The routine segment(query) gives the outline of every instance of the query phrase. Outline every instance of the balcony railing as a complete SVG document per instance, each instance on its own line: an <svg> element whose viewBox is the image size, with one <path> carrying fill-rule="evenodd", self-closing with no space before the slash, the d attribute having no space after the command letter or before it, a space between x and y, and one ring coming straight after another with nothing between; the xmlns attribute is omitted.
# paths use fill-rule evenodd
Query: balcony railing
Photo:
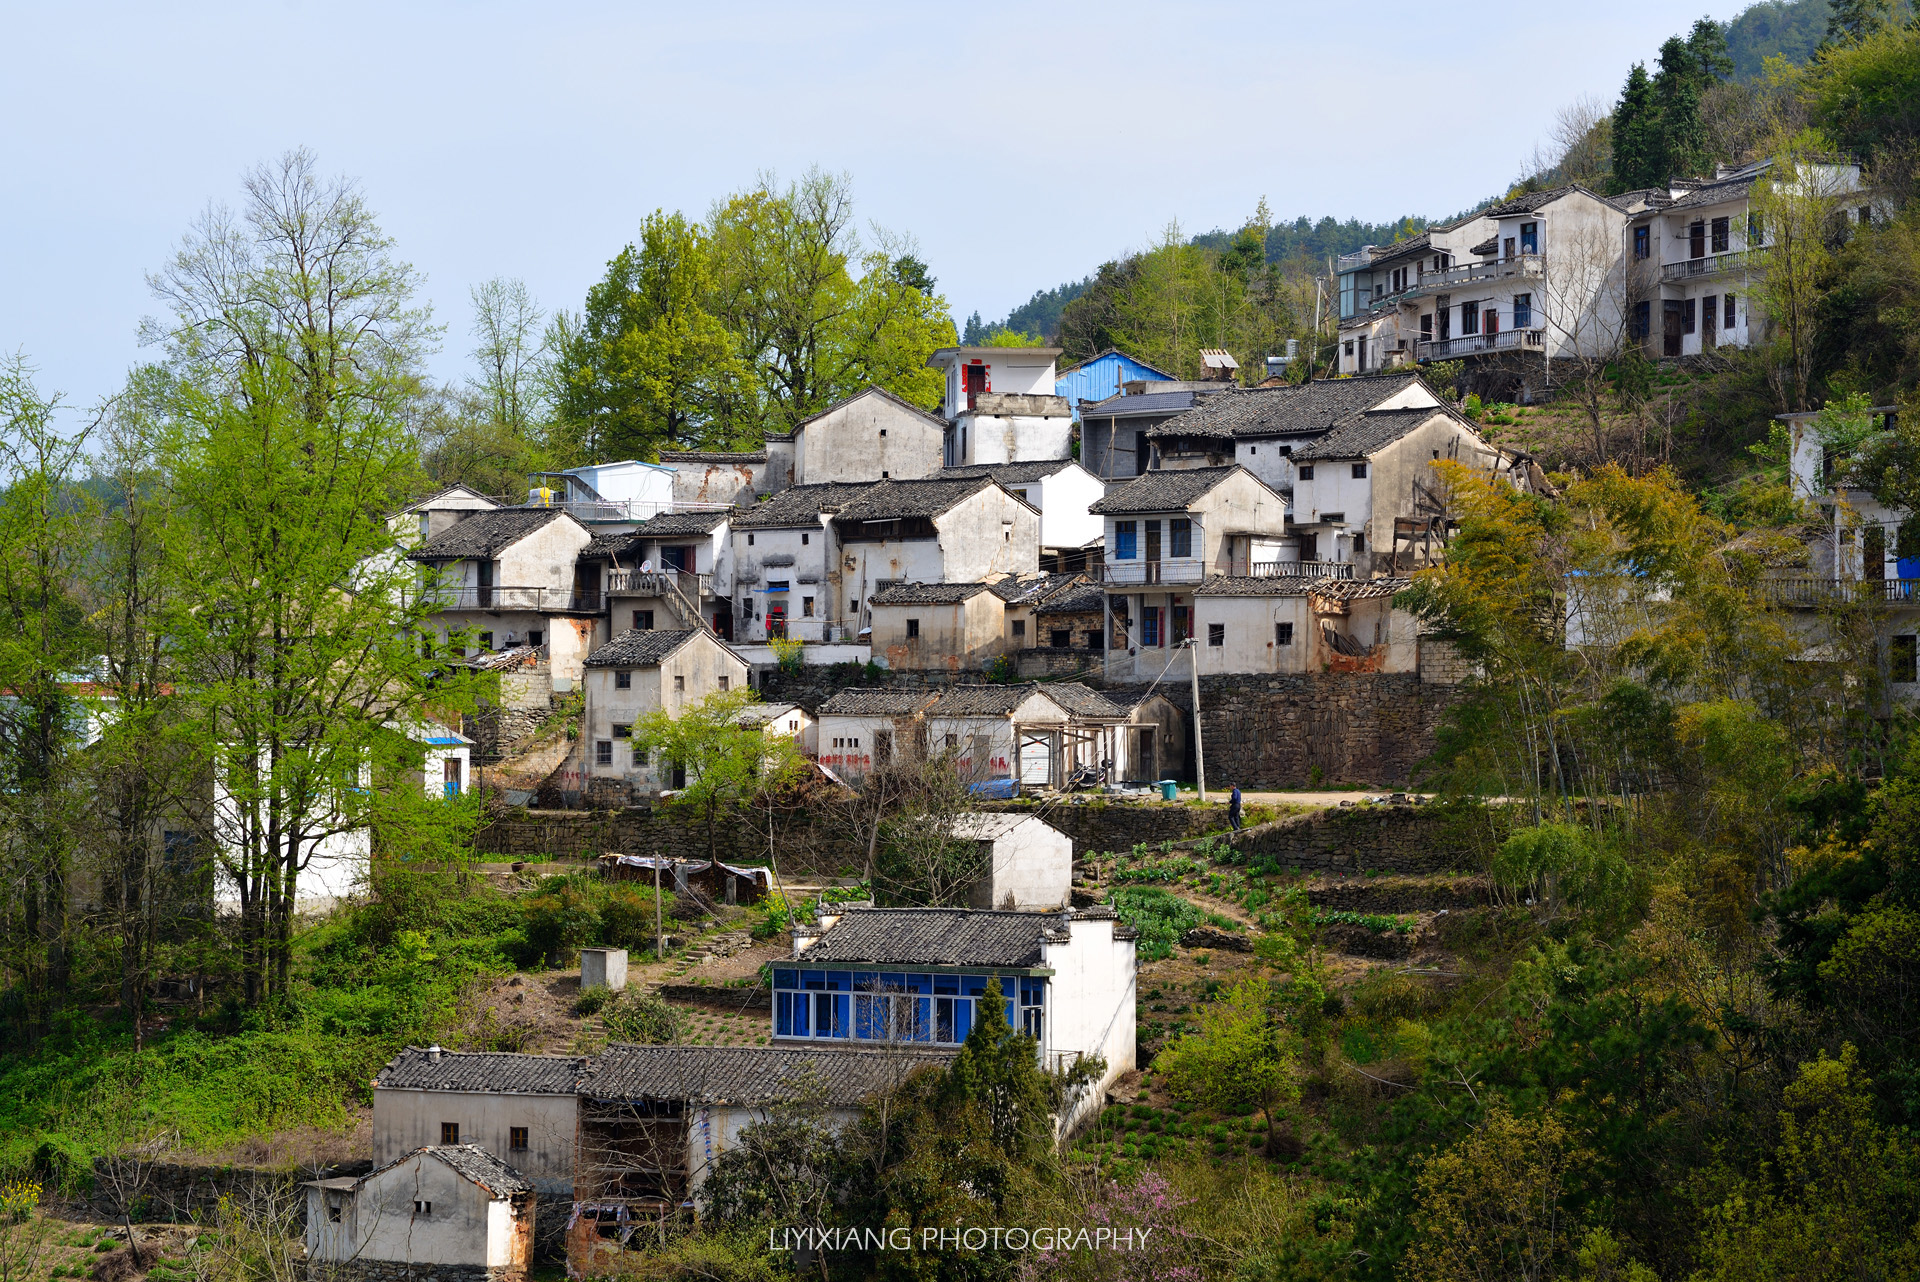
<svg viewBox="0 0 1920 1282"><path fill-rule="evenodd" d="M1829 578L1781 578L1761 580L1758 589L1762 597L1776 604L1814 606L1840 604L1920 605L1920 579L1891 579L1837 580Z"/></svg>
<svg viewBox="0 0 1920 1282"><path fill-rule="evenodd" d="M658 571L614 570L607 574L606 593L612 595L662 596L676 591L691 601L697 601L706 595L711 595L711 574L670 570Z"/></svg>
<svg viewBox="0 0 1920 1282"><path fill-rule="evenodd" d="M599 592L545 587L492 586L488 587L438 587L426 589L422 595L423 601L442 611L477 610L497 612L558 612L599 613L605 606L605 596Z"/></svg>
<svg viewBox="0 0 1920 1282"><path fill-rule="evenodd" d="M1307 561L1291 561L1253 562L1250 568L1250 577L1282 577L1351 579L1355 576L1353 563L1311 560Z"/></svg>
<svg viewBox="0 0 1920 1282"><path fill-rule="evenodd" d="M1183 558L1172 560L1150 560L1134 559L1109 561L1100 568L1101 582L1111 585L1137 586L1159 584L1189 584L1201 582L1206 576L1206 565L1198 559Z"/></svg>
<svg viewBox="0 0 1920 1282"><path fill-rule="evenodd" d="M1442 340L1418 342L1417 349L1418 360L1444 360L1472 354L1513 350L1540 350L1544 348L1544 328L1516 329L1489 334L1468 335Z"/></svg>
<svg viewBox="0 0 1920 1282"><path fill-rule="evenodd" d="M1663 281L1676 281L1717 274L1722 272L1745 270L1750 264L1750 250L1726 251L1702 257L1662 264L1661 272Z"/></svg>

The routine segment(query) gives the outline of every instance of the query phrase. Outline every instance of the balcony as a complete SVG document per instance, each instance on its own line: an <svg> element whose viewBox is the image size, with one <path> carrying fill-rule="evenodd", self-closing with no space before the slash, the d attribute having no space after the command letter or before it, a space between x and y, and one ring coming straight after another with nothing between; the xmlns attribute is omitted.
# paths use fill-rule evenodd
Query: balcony
<svg viewBox="0 0 1920 1282"><path fill-rule="evenodd" d="M1313 560L1309 561L1295 561L1253 562L1250 568L1250 577L1267 577L1323 579L1327 578L1351 580L1354 576L1354 567L1352 563Z"/></svg>
<svg viewBox="0 0 1920 1282"><path fill-rule="evenodd" d="M663 596L676 592L692 603L712 594L711 575L670 569L661 571L613 570L606 575L606 595Z"/></svg>
<svg viewBox="0 0 1920 1282"><path fill-rule="evenodd" d="M1110 586L1145 586L1159 584L1197 584L1206 578L1206 565L1201 561L1191 557L1171 560L1155 560L1133 559L1109 561L1099 568L1100 581Z"/></svg>
<svg viewBox="0 0 1920 1282"><path fill-rule="evenodd" d="M481 587L429 587L423 591L422 602L442 611L477 610L497 613L510 612L558 613L598 613L605 608L605 596L598 591L582 591L547 587L485 586Z"/></svg>
<svg viewBox="0 0 1920 1282"><path fill-rule="evenodd" d="M1419 342L1415 350L1419 361L1452 359L1469 355L1507 351L1540 351L1544 349L1544 328L1508 329L1492 334L1467 335L1443 340Z"/></svg>
<svg viewBox="0 0 1920 1282"><path fill-rule="evenodd" d="M1517 278L1539 278L1544 276L1544 254L1530 253L1513 257L1456 266L1442 271L1422 273L1403 296L1412 296L1444 291L1459 286Z"/></svg>
<svg viewBox="0 0 1920 1282"><path fill-rule="evenodd" d="M1741 250L1725 252L1663 264L1661 268L1662 282L1672 282L1709 276L1732 271L1743 271L1753 264L1758 251Z"/></svg>
<svg viewBox="0 0 1920 1282"><path fill-rule="evenodd" d="M1838 580L1827 578L1781 578L1761 580L1757 588L1762 598L1774 604L1812 607L1845 604L1904 606L1920 606L1920 579L1894 579Z"/></svg>

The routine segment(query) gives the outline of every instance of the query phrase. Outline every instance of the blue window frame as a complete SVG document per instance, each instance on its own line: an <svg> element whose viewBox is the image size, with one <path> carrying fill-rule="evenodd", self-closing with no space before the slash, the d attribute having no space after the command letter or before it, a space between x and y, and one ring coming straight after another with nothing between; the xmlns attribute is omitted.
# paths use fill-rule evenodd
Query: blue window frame
<svg viewBox="0 0 1920 1282"><path fill-rule="evenodd" d="M1191 521L1186 518L1174 518L1169 521L1169 556L1177 558L1191 557Z"/></svg>
<svg viewBox="0 0 1920 1282"><path fill-rule="evenodd" d="M1531 305L1531 293L1522 293L1514 296L1512 305L1513 327L1517 329L1529 328L1532 324Z"/></svg>
<svg viewBox="0 0 1920 1282"><path fill-rule="evenodd" d="M1532 254L1538 253L1538 224L1531 222L1520 224L1520 233L1521 253Z"/></svg>
<svg viewBox="0 0 1920 1282"><path fill-rule="evenodd" d="M992 977L986 974L950 974L822 971L780 968L774 970L774 1032L777 1037L836 1040L955 1045L965 1042L976 1021L978 1000L985 995ZM1001 981L1009 1025L1039 1036L1046 980L1007 976Z"/></svg>
<svg viewBox="0 0 1920 1282"><path fill-rule="evenodd" d="M1115 522L1115 559L1120 560L1137 559L1137 522L1128 520Z"/></svg>

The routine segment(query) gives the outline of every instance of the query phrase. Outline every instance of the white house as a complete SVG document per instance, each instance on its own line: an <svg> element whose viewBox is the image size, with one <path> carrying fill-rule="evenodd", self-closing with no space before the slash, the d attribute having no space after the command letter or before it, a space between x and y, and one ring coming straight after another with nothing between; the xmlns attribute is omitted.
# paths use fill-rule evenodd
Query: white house
<svg viewBox="0 0 1920 1282"><path fill-rule="evenodd" d="M1098 548L1103 534L1102 522L1088 510L1105 495L1106 485L1079 462L1065 458L1030 462L947 468L937 475L944 479L980 475L990 476L1013 495L1039 510L1041 517L1039 538L1042 562L1063 571L1085 569L1089 548Z"/></svg>
<svg viewBox="0 0 1920 1282"><path fill-rule="evenodd" d="M1108 686L1101 695L1123 712L1126 718L1114 731L1114 765L1109 774L1109 782L1150 783L1185 774L1188 753L1186 712L1165 695L1161 686Z"/></svg>
<svg viewBox="0 0 1920 1282"><path fill-rule="evenodd" d="M969 907L983 909L1055 910L1069 906L1072 877L1073 839L1032 814L972 811L955 817L948 829L954 839L978 846L985 873L969 892Z"/></svg>
<svg viewBox="0 0 1920 1282"><path fill-rule="evenodd" d="M424 567L425 591L440 607L435 621L443 644L468 650L491 651L522 645L548 648L556 689L566 690L580 675L582 661L602 634L603 593L597 564L577 560L593 537L581 522L559 508L507 508L478 512L440 532L406 554Z"/></svg>
<svg viewBox="0 0 1920 1282"><path fill-rule="evenodd" d="M455 484L407 505L389 518L389 526L402 546L409 548L417 546L477 512L498 510L502 505L498 501L466 486Z"/></svg>
<svg viewBox="0 0 1920 1282"><path fill-rule="evenodd" d="M634 726L658 710L676 718L684 709L716 693L747 689L749 665L703 627L675 630L627 631L593 652L585 662L585 707L582 736L585 759L582 775L589 779L617 780L642 790L684 786L684 773L672 763L662 761L633 740Z"/></svg>
<svg viewBox="0 0 1920 1282"><path fill-rule="evenodd" d="M364 1176L307 1182L305 1247L309 1262L325 1272L362 1282L417 1275L462 1276L480 1282L524 1282L532 1261L536 1196L531 1182L479 1146L456 1144L419 1147Z"/></svg>
<svg viewBox="0 0 1920 1282"><path fill-rule="evenodd" d="M1288 531L1286 500L1245 468L1234 466L1150 472L1114 490L1093 509L1106 521L1105 578L1109 612L1107 671L1109 679L1126 682L1187 676L1186 652L1176 648L1192 634L1192 589L1212 574L1254 574L1253 566L1277 566Z"/></svg>
<svg viewBox="0 0 1920 1282"><path fill-rule="evenodd" d="M1392 607L1393 595L1411 585L1405 578L1364 579L1213 576L1195 589L1196 660L1201 675L1336 672L1416 672L1419 634L1416 618Z"/></svg>
<svg viewBox="0 0 1920 1282"><path fill-rule="evenodd" d="M797 424L791 435L793 486L927 477L940 468L945 423L886 389L871 387Z"/></svg>
<svg viewBox="0 0 1920 1282"><path fill-rule="evenodd" d="M936 694L927 690L852 687L841 689L817 708L818 761L845 781L854 782L877 766L889 764L897 751L925 749L924 712L935 702Z"/></svg>
<svg viewBox="0 0 1920 1282"><path fill-rule="evenodd" d="M853 497L830 516L841 587L849 602L866 600L888 583L926 584L983 582L1004 575L1030 575L1038 571L1040 512L987 475L949 479L882 482Z"/></svg>
<svg viewBox="0 0 1920 1282"><path fill-rule="evenodd" d="M1021 685L957 685L944 689L924 715L929 752L948 756L961 777L973 782L1012 779L1024 787L1057 788L1079 767L1094 767L1115 756L1114 729L1125 720L1125 713L1093 690L1077 682L1050 682Z"/></svg>
<svg viewBox="0 0 1920 1282"><path fill-rule="evenodd" d="M770 738L789 738L803 755L812 760L818 753L818 724L816 719L798 704L790 702L773 702L753 705L743 710L738 723L744 728L759 727Z"/></svg>
<svg viewBox="0 0 1920 1282"><path fill-rule="evenodd" d="M864 594L857 581L848 587L830 518L871 488L866 482L794 485L750 509L737 512L730 520L733 639L742 643L765 642L770 636L819 642L849 640L862 616Z"/></svg>
<svg viewBox="0 0 1920 1282"><path fill-rule="evenodd" d="M529 492L529 506L562 506L582 522L613 523L638 521L674 509L676 476L672 467L635 460L624 460L538 474L546 483Z"/></svg>
<svg viewBox="0 0 1920 1282"><path fill-rule="evenodd" d="M581 561L601 563L611 629L616 630L705 626L725 640L733 637L731 509L712 508L661 513L624 532L598 534L581 554Z"/></svg>
<svg viewBox="0 0 1920 1282"><path fill-rule="evenodd" d="M1008 648L1004 636L1004 609L1000 597L986 584L975 582L945 583L910 583L887 584L869 598L869 645L874 659L895 670L930 670L950 672L978 672Z"/></svg>
<svg viewBox="0 0 1920 1282"><path fill-rule="evenodd" d="M773 965L774 1045L900 1046L950 1050L965 1042L991 985L998 984L1008 1023L1034 1038L1043 1066L1055 1070L1098 1055L1106 1069L1091 1089L1064 1109L1059 1122L1065 1134L1083 1114L1102 1105L1105 1087L1135 1066L1136 935L1105 908L1053 912L848 908L837 915L822 914L817 925L794 926L792 963Z"/></svg>
<svg viewBox="0 0 1920 1282"><path fill-rule="evenodd" d="M947 467L1070 458L1074 423L1070 405L1056 390L1055 364L1062 348L955 347L938 350L926 359L928 367L942 370L945 378L944 411L947 423L944 456Z"/></svg>
<svg viewBox="0 0 1920 1282"><path fill-rule="evenodd" d="M591 1062L584 1057L445 1050L437 1047L409 1047L395 1056L372 1080L372 1157L376 1166L386 1167L414 1150L437 1144L478 1146L522 1175L545 1197L570 1197L573 1180L578 1113L576 1087Z"/></svg>

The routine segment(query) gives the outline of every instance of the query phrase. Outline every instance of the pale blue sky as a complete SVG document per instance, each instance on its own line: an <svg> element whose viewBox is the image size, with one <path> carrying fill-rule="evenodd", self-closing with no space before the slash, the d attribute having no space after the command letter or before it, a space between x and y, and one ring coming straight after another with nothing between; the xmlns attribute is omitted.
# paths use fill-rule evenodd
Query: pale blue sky
<svg viewBox="0 0 1920 1282"><path fill-rule="evenodd" d="M209 199L235 200L241 170L297 144L313 148L325 170L356 176L450 329L435 372L454 379L466 366L469 284L500 274L524 278L546 308L579 306L588 285L655 206L699 212L767 167L791 175L814 163L852 173L862 217L915 235L958 319L977 309L990 317L1153 236L1173 217L1191 232L1238 223L1264 194L1278 217L1441 215L1469 205L1512 180L1558 106L1586 92L1612 100L1628 65L1690 25L1701 9L1641 0L1579 5L1131 4L300 4L0 4L9 57L0 84L0 352L24 351L42 370L42 384L83 405L113 391L139 355L137 321L154 309L143 282Z"/></svg>

